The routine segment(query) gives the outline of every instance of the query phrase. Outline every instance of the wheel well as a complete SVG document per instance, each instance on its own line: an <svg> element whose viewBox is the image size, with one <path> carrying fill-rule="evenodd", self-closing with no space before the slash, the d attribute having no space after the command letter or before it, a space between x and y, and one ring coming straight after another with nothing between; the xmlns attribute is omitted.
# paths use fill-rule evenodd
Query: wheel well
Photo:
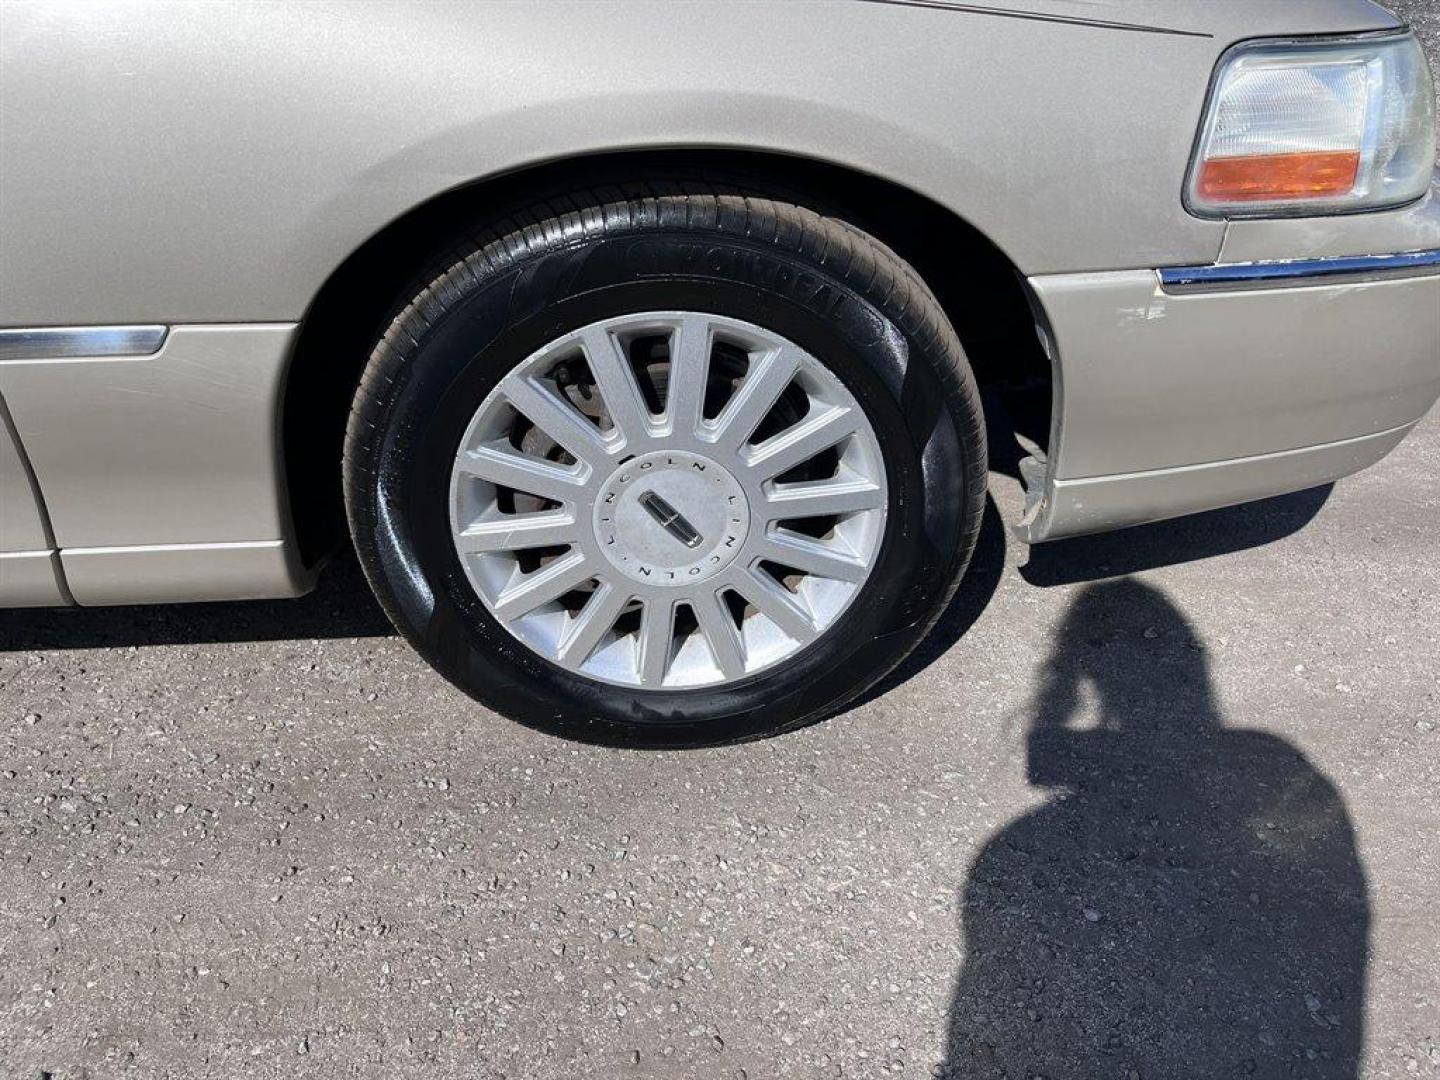
<svg viewBox="0 0 1440 1080"><path fill-rule="evenodd" d="M982 387L1007 405L1003 412L986 418L1044 449L1050 430L1051 368L1037 335L1030 292L1018 270L983 234L944 207L900 185L839 166L781 154L740 151L630 151L570 159L479 181L437 196L389 224L346 259L325 282L305 313L292 356L282 411L282 447L292 515L303 561L313 565L345 536L339 467L351 399L371 348L414 286L417 272L434 261L462 230L499 218L539 199L603 183L701 181L781 198L845 219L880 239L912 264L933 290L956 329ZM1008 470L1018 453L993 463Z"/></svg>

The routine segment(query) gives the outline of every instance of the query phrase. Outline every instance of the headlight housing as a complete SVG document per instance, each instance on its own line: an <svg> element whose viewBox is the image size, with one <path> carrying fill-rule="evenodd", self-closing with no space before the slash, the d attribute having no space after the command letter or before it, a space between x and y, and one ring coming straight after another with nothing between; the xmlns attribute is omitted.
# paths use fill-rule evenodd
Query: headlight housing
<svg viewBox="0 0 1440 1080"><path fill-rule="evenodd" d="M1425 57L1413 34L1378 37L1248 42L1233 47L1222 57L1213 83L1186 187L1187 206L1196 214L1221 217L1274 216L1374 209L1413 201L1427 191L1435 161L1434 93Z"/></svg>

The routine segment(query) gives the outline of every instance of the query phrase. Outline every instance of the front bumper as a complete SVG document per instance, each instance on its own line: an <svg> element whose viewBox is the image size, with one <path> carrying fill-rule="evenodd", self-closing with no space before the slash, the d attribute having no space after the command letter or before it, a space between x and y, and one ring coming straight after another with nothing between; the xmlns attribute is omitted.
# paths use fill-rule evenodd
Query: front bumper
<svg viewBox="0 0 1440 1080"><path fill-rule="evenodd" d="M1287 264L1278 279L1271 270L1188 274L1150 270L1050 275L1030 279L1042 312L1057 379L1049 454L1022 463L1029 499L1019 535L1030 543L1109 529L1247 501L1328 482L1374 463L1391 450L1440 397L1440 257L1371 264L1317 260Z"/></svg>

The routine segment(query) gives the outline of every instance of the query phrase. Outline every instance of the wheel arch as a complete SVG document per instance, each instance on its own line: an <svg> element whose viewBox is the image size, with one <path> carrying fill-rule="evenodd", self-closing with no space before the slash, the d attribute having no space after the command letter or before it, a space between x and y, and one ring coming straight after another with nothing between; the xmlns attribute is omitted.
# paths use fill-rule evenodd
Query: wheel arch
<svg viewBox="0 0 1440 1080"><path fill-rule="evenodd" d="M900 183L827 161L768 150L667 148L580 155L478 179L433 196L386 224L350 253L325 280L305 309L292 351L282 403L280 440L289 507L303 563L310 566L334 548L345 536L339 466L351 400L371 347L417 282L420 272L441 258L456 230L490 223L531 202L575 188L610 183L706 182L791 201L847 220L870 233L913 265L936 295L954 325L982 385L1023 391L1013 398L1022 406L1004 423L1044 448L1050 431L1051 366L1034 327L1038 306L1019 268L981 230L946 207Z"/></svg>

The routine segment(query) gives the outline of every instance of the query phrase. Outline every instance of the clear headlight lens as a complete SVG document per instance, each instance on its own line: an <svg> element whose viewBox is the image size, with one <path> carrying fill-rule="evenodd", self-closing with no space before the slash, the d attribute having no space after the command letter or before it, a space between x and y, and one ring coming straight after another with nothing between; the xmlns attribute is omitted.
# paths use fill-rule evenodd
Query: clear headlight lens
<svg viewBox="0 0 1440 1080"><path fill-rule="evenodd" d="M1221 59L1187 186L1188 205L1196 213L1232 217L1369 209L1415 200L1427 190L1435 160L1434 93L1424 54L1412 34L1398 36L1325 41L1252 42L1235 46Z"/></svg>

